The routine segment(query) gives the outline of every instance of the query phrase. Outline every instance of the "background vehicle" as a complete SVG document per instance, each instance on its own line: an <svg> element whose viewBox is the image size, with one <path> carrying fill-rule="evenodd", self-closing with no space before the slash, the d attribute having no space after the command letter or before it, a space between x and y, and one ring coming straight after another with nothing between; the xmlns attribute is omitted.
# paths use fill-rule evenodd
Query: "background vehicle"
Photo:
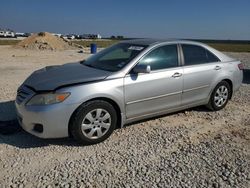
<svg viewBox="0 0 250 188"><path fill-rule="evenodd" d="M70 40L75 39L75 35L71 34L67 35L66 34L67 39L72 39Z"/></svg>
<svg viewBox="0 0 250 188"><path fill-rule="evenodd" d="M15 37L15 33L13 31L7 30L0 30L0 37L10 38L14 38Z"/></svg>
<svg viewBox="0 0 250 188"><path fill-rule="evenodd" d="M228 101L241 85L243 75L241 62L233 59L204 44L190 41L163 41L150 39L144 40L135 40L122 42L102 51L82 62L48 67L34 72L20 87L17 93L16 104L19 120L25 130L39 137L46 138L52 138L65 137L71 135L79 141L87 143L98 143L108 138L116 127L122 127L124 124L200 105L205 105L212 110L219 110L225 107Z"/></svg>

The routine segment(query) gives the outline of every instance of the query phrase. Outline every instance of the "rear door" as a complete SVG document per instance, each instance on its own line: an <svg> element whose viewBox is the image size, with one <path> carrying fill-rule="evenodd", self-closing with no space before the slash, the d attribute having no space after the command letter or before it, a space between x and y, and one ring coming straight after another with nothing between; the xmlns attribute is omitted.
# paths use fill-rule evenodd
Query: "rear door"
<svg viewBox="0 0 250 188"><path fill-rule="evenodd" d="M126 115L128 119L140 116L144 116L168 109L180 106L181 102L182 85L183 83L182 76L183 72L182 67L179 66L179 62L178 49L176 44L172 45L167 45L159 47L153 50L146 55L140 60L138 64L145 64L151 66L151 73L144 73L136 74L131 71L124 79L125 97L126 111Z"/></svg>
<svg viewBox="0 0 250 188"><path fill-rule="evenodd" d="M201 102L207 99L210 93L213 82L220 72L222 68L222 64L218 58L212 53L203 47L202 46L186 44L182 44L182 49L184 62L183 71L183 88L182 101L182 105L186 105Z"/></svg>

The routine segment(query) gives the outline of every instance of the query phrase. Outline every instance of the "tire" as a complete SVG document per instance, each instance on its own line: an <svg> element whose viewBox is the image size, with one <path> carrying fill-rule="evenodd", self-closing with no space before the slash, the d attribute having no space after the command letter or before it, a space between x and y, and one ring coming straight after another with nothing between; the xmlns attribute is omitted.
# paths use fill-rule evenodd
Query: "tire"
<svg viewBox="0 0 250 188"><path fill-rule="evenodd" d="M223 109L227 104L229 100L231 95L232 89L229 84L229 83L225 81L221 81L214 89L210 97L209 103L207 105L208 108L213 111L217 111Z"/></svg>
<svg viewBox="0 0 250 188"><path fill-rule="evenodd" d="M109 103L105 101L101 100L93 100L95 101L90 101L85 103L80 106L74 114L72 118L72 120L70 124L70 131L75 140L83 144L96 144L103 141L109 137L111 135L115 128L117 123L117 115L116 111L113 106Z"/></svg>

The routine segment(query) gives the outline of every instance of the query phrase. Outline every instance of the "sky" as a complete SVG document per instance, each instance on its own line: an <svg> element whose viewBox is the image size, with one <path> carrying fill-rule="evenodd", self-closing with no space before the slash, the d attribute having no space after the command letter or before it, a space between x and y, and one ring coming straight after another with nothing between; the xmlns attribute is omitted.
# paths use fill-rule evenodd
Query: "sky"
<svg viewBox="0 0 250 188"><path fill-rule="evenodd" d="M153 38L170 38L203 39L250 40L250 0L154 0L60 0L6 0L0 2L0 28L8 28L18 32L36 32L45 31L64 34L71 33L82 34L87 33L100 34L105 37L109 37L112 35L121 35L132 38L142 38L146 37Z"/></svg>

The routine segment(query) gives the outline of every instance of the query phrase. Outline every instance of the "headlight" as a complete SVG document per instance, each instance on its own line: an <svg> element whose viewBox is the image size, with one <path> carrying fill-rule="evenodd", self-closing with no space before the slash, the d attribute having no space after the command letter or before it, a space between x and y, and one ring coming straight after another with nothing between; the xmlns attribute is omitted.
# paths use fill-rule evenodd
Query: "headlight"
<svg viewBox="0 0 250 188"><path fill-rule="evenodd" d="M27 105L46 105L58 103L62 102L71 94L69 93L47 93L43 94L38 94L32 97L27 103Z"/></svg>

